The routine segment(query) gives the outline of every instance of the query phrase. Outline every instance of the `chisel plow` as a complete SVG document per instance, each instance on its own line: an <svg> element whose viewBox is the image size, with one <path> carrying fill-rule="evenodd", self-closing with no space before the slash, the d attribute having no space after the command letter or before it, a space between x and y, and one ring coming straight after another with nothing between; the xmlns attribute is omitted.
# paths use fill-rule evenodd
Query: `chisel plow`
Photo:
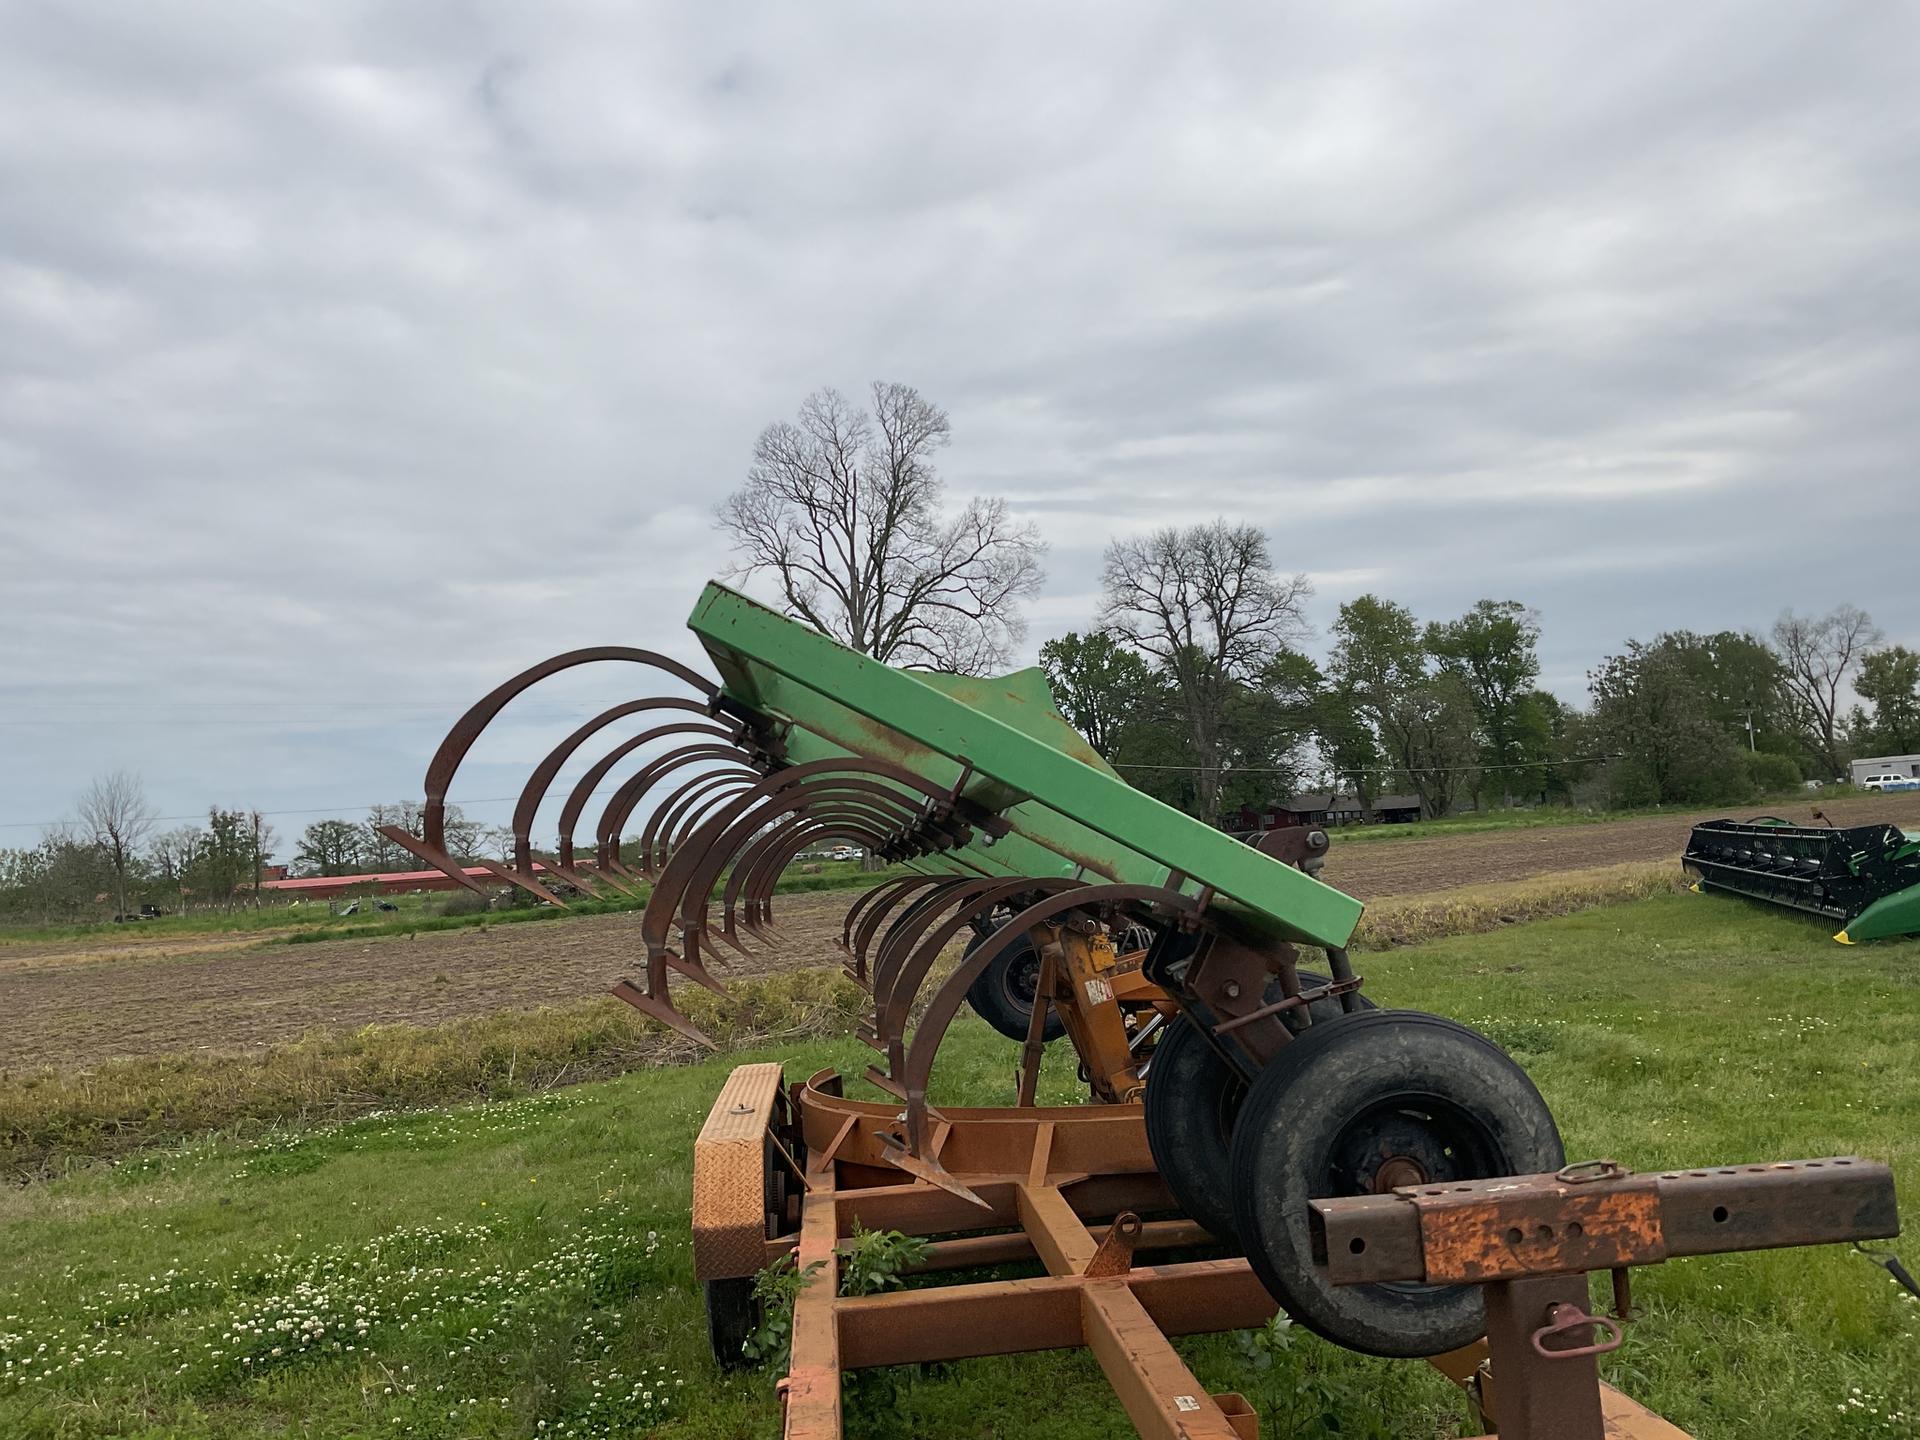
<svg viewBox="0 0 1920 1440"><path fill-rule="evenodd" d="M555 674L595 661L636 665L676 693L615 704L571 731L536 765L514 808L512 864L481 862L494 878L557 905L573 894L646 896L638 970L614 992L659 1023L711 1044L674 1002L675 982L726 993L714 970L783 945L776 882L799 855L839 843L889 862L889 873L851 902L839 933L846 974L872 1001L859 1035L877 1054L864 1074L885 1099L846 1100L836 1076L784 1090L776 1073L731 1081L696 1149L695 1245L718 1356L737 1360L755 1270L786 1249L823 1262L854 1218L950 1237L948 1265L1035 1256L1073 1285L1119 1278L1127 1294L1049 1294L1044 1324L1022 1309L1031 1344L1091 1344L1144 1432L1251 1434L1225 1401L1199 1393L1163 1335L1220 1327L1274 1302L1332 1341L1380 1355L1437 1356L1475 1344L1488 1324L1480 1285L1334 1278L1312 1202L1559 1171L1566 1161L1551 1114L1522 1070L1485 1037L1437 1016L1374 1008L1346 954L1361 904L1318 880L1326 834L1292 827L1244 844L1133 789L1062 719L1038 670L989 679L900 671L863 657L723 586L709 585L688 620L713 673L628 646L578 649L531 667L491 692L459 719L429 764L421 834L384 832L461 883L487 891L446 849L446 798L463 758L510 702ZM840 1324L813 1286L797 1314L789 1434L832 1433L842 1365L992 1352L977 1329L909 1357L895 1333L852 1361L823 1332ZM968 1006L1022 1047L1013 1106L962 1110L929 1097L936 1054L954 1019ZM1156 1285L1137 1280L1131 1250L1204 1242L1246 1255ZM1044 1046L1063 1036L1096 1104L1044 1109L1035 1103ZM532 827L561 774L594 754L561 801L557 847L535 854ZM1101 1241L1082 1222L1104 1214L1113 1224ZM639 732L609 743L623 720Z"/></svg>

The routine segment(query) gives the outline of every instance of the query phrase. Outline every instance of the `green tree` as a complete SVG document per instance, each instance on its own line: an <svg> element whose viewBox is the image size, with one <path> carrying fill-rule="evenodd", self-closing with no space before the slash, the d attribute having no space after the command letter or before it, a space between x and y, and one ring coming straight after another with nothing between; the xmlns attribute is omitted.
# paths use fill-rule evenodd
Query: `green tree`
<svg viewBox="0 0 1920 1440"><path fill-rule="evenodd" d="M1298 789L1303 769L1302 749L1315 733L1323 677L1309 657L1288 648L1276 654L1250 684L1233 688L1227 699L1222 730L1220 805L1223 816L1245 808L1260 809Z"/></svg>
<svg viewBox="0 0 1920 1440"><path fill-rule="evenodd" d="M1472 789L1477 779L1476 759L1481 743L1473 694L1467 682L1455 672L1442 671L1423 680L1404 697L1391 716L1389 755L1421 800L1423 813L1431 819L1451 814L1461 796Z"/></svg>
<svg viewBox="0 0 1920 1440"><path fill-rule="evenodd" d="M1704 635L1675 630L1660 638L1686 669L1709 714L1739 749L1786 754L1800 750L1780 659L1766 643L1752 634L1727 631Z"/></svg>
<svg viewBox="0 0 1920 1440"><path fill-rule="evenodd" d="M1552 703L1550 723L1553 737L1549 756L1550 764L1545 770L1543 800L1557 800L1571 804L1582 788L1601 768L1605 762L1596 758L1603 754L1605 745L1592 714L1563 704L1553 697L1545 696Z"/></svg>
<svg viewBox="0 0 1920 1440"><path fill-rule="evenodd" d="M182 825L161 833L154 838L148 849L149 861L169 904L186 908L191 891L190 878L206 840L205 832L193 825Z"/></svg>
<svg viewBox="0 0 1920 1440"><path fill-rule="evenodd" d="M1713 713L1711 698L1699 683L1685 637L1662 635L1650 644L1631 640L1624 654L1608 657L1589 675L1596 732L1614 758L1609 773L1611 798L1615 804L1704 803L1745 798L1749 782L1733 742Z"/></svg>
<svg viewBox="0 0 1920 1440"><path fill-rule="evenodd" d="M4 884L9 893L5 908L26 917L48 920L76 920L97 916L99 899L112 897L117 875L108 851L75 826L63 823L46 832L37 846L5 853Z"/></svg>
<svg viewBox="0 0 1920 1440"><path fill-rule="evenodd" d="M1898 645L1865 655L1854 688L1872 707L1871 720L1862 737L1868 749L1888 754L1905 754L1920 751L1920 654Z"/></svg>
<svg viewBox="0 0 1920 1440"><path fill-rule="evenodd" d="M1361 801L1365 817L1371 819L1373 798L1378 792L1377 779L1383 771L1383 754L1373 726L1369 724L1356 691L1343 681L1325 680L1317 696L1313 718L1313 734L1336 785L1352 791Z"/></svg>
<svg viewBox="0 0 1920 1440"><path fill-rule="evenodd" d="M1468 688L1481 736L1483 759L1507 806L1511 806L1519 776L1514 768L1523 762L1522 734L1528 723L1520 711L1541 671L1536 650L1540 632L1536 614L1517 601L1482 600L1456 621L1429 623L1424 636L1425 647L1447 671L1457 676Z"/></svg>
<svg viewBox="0 0 1920 1440"><path fill-rule="evenodd" d="M1508 767L1497 773L1505 796L1526 795L1544 804L1569 793L1569 784L1560 774L1561 748L1567 721L1567 709L1552 693L1536 689L1516 697L1513 706Z"/></svg>
<svg viewBox="0 0 1920 1440"><path fill-rule="evenodd" d="M208 902L230 910L237 892L254 877L256 854L251 816L244 811L215 808L209 810L208 826L188 877L193 892Z"/></svg>
<svg viewBox="0 0 1920 1440"><path fill-rule="evenodd" d="M1154 687L1152 671L1140 655L1124 647L1110 633L1097 629L1086 634L1070 633L1040 646L1039 658L1062 714L1110 764L1119 752L1125 730L1140 719Z"/></svg>
<svg viewBox="0 0 1920 1440"><path fill-rule="evenodd" d="M364 833L360 825L335 818L310 823L297 841L294 865L306 876L341 876L356 873L361 860Z"/></svg>
<svg viewBox="0 0 1920 1440"><path fill-rule="evenodd" d="M1372 754L1397 764L1411 750L1409 722L1413 712L1412 696L1428 681L1427 661L1417 620L1408 608L1369 594L1342 605L1332 629L1334 645L1329 664L1330 684L1371 738L1370 744L1350 732L1343 733L1343 754L1350 760ZM1373 800L1388 777L1369 772L1367 764L1345 767L1336 759L1336 769L1344 768L1355 785L1364 819L1371 820Z"/></svg>

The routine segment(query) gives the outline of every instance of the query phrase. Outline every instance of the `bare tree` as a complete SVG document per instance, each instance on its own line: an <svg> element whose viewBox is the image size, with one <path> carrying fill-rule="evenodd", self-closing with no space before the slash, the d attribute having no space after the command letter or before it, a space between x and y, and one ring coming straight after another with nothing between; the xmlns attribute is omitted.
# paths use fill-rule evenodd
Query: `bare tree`
<svg viewBox="0 0 1920 1440"><path fill-rule="evenodd" d="M127 871L153 828L156 813L147 800L139 776L125 771L117 771L94 779L77 803L79 823L93 843L103 851L111 866L115 885L116 913L126 913Z"/></svg>
<svg viewBox="0 0 1920 1440"><path fill-rule="evenodd" d="M1824 616L1799 616L1790 610L1783 613L1773 628L1773 642L1785 670L1785 683L1804 724L1810 744L1830 777L1843 774L1846 767L1840 739L1841 695L1864 652L1884 638L1867 614L1852 604L1842 604Z"/></svg>
<svg viewBox="0 0 1920 1440"><path fill-rule="evenodd" d="M771 574L790 613L859 652L890 663L980 674L1004 665L1026 631L1019 604L1039 591L1044 546L1034 526L1014 523L1000 498L975 498L950 520L942 512L943 484L932 460L950 438L949 417L910 385L874 382L870 414L828 387L806 398L795 423L773 423L759 436L746 483L719 506L715 517L741 556L731 575Z"/></svg>
<svg viewBox="0 0 1920 1440"><path fill-rule="evenodd" d="M1113 541L1105 555L1102 625L1116 637L1153 660L1172 682L1195 751L1197 808L1203 820L1218 822L1223 746L1231 702L1238 690L1254 685L1280 650L1307 633L1302 607L1312 588L1305 575L1282 576L1273 569L1266 536L1254 525L1231 525L1223 519L1189 528L1165 528L1142 539Z"/></svg>
<svg viewBox="0 0 1920 1440"><path fill-rule="evenodd" d="M270 861L279 836L260 811L248 811L247 816L247 842L252 873L252 901L255 908L259 908L264 869Z"/></svg>

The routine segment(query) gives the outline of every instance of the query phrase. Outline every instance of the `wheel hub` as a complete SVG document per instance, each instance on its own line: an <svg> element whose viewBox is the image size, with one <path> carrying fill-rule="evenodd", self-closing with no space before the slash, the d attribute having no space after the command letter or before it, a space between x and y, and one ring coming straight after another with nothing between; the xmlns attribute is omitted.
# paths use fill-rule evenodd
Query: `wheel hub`
<svg viewBox="0 0 1920 1440"><path fill-rule="evenodd" d="M1411 1109L1377 1111L1357 1121L1342 1137L1333 1160L1334 1177L1341 1194L1386 1194L1397 1188L1464 1178L1468 1165L1458 1151L1446 1126L1433 1116Z"/></svg>
<svg viewBox="0 0 1920 1440"><path fill-rule="evenodd" d="M1402 1187L1423 1185L1428 1182L1428 1175L1418 1161L1409 1156L1393 1155L1383 1161L1375 1174L1373 1183L1374 1193L1385 1194Z"/></svg>
<svg viewBox="0 0 1920 1440"><path fill-rule="evenodd" d="M1005 968L1005 983L1008 993L1021 1005L1029 1008L1036 1002L1040 966L1039 957L1029 949Z"/></svg>

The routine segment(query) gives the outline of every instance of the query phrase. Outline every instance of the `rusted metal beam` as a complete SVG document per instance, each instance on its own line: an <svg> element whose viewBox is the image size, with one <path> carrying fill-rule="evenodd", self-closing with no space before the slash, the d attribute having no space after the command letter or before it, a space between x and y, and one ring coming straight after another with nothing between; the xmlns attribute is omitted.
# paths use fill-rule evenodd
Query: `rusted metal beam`
<svg viewBox="0 0 1920 1440"><path fill-rule="evenodd" d="M1274 1315L1276 1307L1244 1260L1232 1259L1137 1267L1119 1280L1089 1282L1080 1277L1048 1277L921 1289L843 1300L836 1305L845 1368L854 1368L1069 1347L1084 1342L1078 1295L1089 1284L1125 1284L1165 1335L1175 1336L1256 1327Z"/></svg>
<svg viewBox="0 0 1920 1440"><path fill-rule="evenodd" d="M848 1362L835 1312L847 1302L838 1301L839 1261L833 1199L834 1163L830 1157L810 1156L807 1178L810 1187L802 1202L802 1223L796 1263L809 1282L795 1301L790 1369L782 1387L785 1404L785 1440L841 1440L841 1373Z"/></svg>
<svg viewBox="0 0 1920 1440"><path fill-rule="evenodd" d="M1486 1287L1487 1335L1490 1353L1489 1373L1497 1379L1497 1396L1490 1388L1483 1392L1482 1404L1507 1440L1605 1440L1597 1360L1594 1353L1562 1352L1549 1358L1534 1352L1534 1339L1550 1315L1565 1308L1582 1315L1590 1302L1585 1275L1559 1275L1498 1283ZM1573 1335L1575 1345L1586 1346L1591 1337L1584 1333Z"/></svg>
<svg viewBox="0 0 1920 1440"><path fill-rule="evenodd" d="M1855 1156L1643 1174L1578 1164L1548 1175L1402 1188L1389 1195L1312 1201L1309 1215L1334 1283L1476 1283L1652 1264L1684 1256L1887 1238L1899 1233L1892 1174L1887 1166Z"/></svg>
<svg viewBox="0 0 1920 1440"><path fill-rule="evenodd" d="M1240 1433L1174 1350L1163 1331L1152 1320L1133 1291L1121 1280L1086 1283L1080 1294L1084 1338L1143 1440L1237 1440Z"/></svg>
<svg viewBox="0 0 1920 1440"><path fill-rule="evenodd" d="M1082 1276L1096 1253L1096 1242L1057 1188L1049 1185L1037 1186L1021 1183L1015 1189L1020 1224L1032 1242L1036 1252L1051 1275Z"/></svg>

